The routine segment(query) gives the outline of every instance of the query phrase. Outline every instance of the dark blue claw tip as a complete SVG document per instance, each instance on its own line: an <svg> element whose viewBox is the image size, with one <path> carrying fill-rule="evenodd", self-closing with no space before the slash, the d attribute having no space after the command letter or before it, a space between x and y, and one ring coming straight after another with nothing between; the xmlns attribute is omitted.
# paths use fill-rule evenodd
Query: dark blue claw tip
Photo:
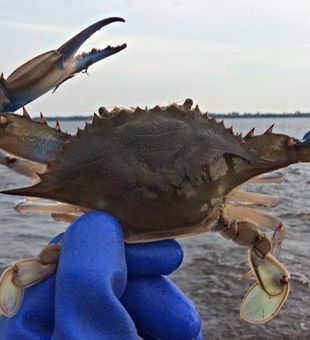
<svg viewBox="0 0 310 340"><path fill-rule="evenodd" d="M76 52L85 41L97 31L101 29L103 27L114 22L124 22L126 21L122 18L118 17L110 17L97 22L91 25L79 33L69 40L59 48L58 47L58 52L62 54L66 60L72 57L73 57Z"/></svg>
<svg viewBox="0 0 310 340"><path fill-rule="evenodd" d="M302 144L303 143L307 144L310 143L310 129L304 136L302 140Z"/></svg>
<svg viewBox="0 0 310 340"><path fill-rule="evenodd" d="M102 50L98 50L94 49L88 53L86 54L80 55L76 57L76 72L79 72L83 70L87 70L88 67L94 63L98 61L108 57L119 52L127 47L127 44L122 44L122 45L114 47L109 46L106 48Z"/></svg>

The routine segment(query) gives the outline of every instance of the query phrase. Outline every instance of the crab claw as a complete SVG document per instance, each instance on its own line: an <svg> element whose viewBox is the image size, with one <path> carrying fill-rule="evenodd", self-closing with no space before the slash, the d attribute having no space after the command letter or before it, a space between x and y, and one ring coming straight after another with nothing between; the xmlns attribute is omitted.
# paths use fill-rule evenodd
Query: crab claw
<svg viewBox="0 0 310 340"><path fill-rule="evenodd" d="M87 69L91 65L96 62L112 55L126 48L126 44L114 47L109 46L101 50L93 49L88 53L83 53L80 55L75 55L77 51L85 41L97 31L109 24L115 22L124 22L124 19L116 17L110 17L102 20L88 27L69 40L58 49L44 53L30 60L18 68L5 80L2 73L0 79L0 112L16 111L18 109L34 100L50 90L57 87L66 80L72 78L75 74Z"/></svg>
<svg viewBox="0 0 310 340"><path fill-rule="evenodd" d="M104 19L90 26L79 33L64 44L57 50L64 58L65 62L69 62L75 65L75 73L85 70L92 64L100 60L110 56L124 49L128 45L124 44L114 47L108 46L102 50L93 49L88 53L84 53L81 55L75 56L75 54L84 42L92 35L103 27L109 24L117 21L121 22L125 22L125 20L121 18L115 17Z"/></svg>

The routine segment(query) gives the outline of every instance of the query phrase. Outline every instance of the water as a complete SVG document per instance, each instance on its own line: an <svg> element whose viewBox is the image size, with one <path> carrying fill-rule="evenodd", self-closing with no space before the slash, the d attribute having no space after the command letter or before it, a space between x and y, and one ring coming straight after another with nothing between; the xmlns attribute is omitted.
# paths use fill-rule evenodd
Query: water
<svg viewBox="0 0 310 340"><path fill-rule="evenodd" d="M310 194L309 190L310 178L310 164L298 164L282 170L285 176L285 182L279 185L251 186L250 190L276 195L280 197L280 205L273 212L281 217L287 227L287 237L283 245L281 256L281 260L288 268L292 276L292 287L289 299L278 316L266 325L251 325L241 320L239 316L239 308L242 297L250 284L238 282L240 275L247 271L246 254L246 249L239 247L232 242L223 239L220 235L209 233L181 240L185 253L185 259L180 269L172 275L174 282L195 302L203 321L204 335L210 339L306 339L310 337L310 261L307 256L310 252ZM1 218L0 259L0 265L2 269L18 258L35 256L48 241L52 237L66 228L65 223L58 223L43 215L19 215L12 209L16 198L2 195L0 199ZM225 120L226 126L233 125L236 132L246 132L255 126L260 134L272 124L275 123L275 131L287 133L300 139L309 127L309 118L297 118L235 119L231 118ZM26 184L26 180L1 167L0 172L1 189L18 187ZM63 129L73 132L77 126L83 127L84 122L62 122Z"/></svg>

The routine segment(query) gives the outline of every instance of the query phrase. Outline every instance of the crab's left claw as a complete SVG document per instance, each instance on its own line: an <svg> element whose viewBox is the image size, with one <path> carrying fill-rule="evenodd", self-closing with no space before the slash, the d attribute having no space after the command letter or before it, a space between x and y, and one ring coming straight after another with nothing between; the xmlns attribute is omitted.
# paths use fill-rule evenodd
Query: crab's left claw
<svg viewBox="0 0 310 340"><path fill-rule="evenodd" d="M110 56L126 48L126 44L114 47L109 46L101 50L93 49L88 53L83 53L80 55L75 55L77 51L86 40L97 31L108 24L115 22L124 22L124 18L113 17L101 20L85 29L65 43L58 49L44 53L32 59L18 68L5 80L2 73L0 79L0 112L14 111L29 103L39 97L53 88L57 88L60 84L74 76L75 74L87 69L92 64L100 60Z"/></svg>

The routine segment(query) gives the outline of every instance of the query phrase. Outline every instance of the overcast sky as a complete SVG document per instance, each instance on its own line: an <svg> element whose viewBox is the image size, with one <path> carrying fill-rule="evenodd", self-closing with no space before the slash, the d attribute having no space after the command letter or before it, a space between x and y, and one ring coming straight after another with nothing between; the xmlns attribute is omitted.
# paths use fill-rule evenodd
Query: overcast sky
<svg viewBox="0 0 310 340"><path fill-rule="evenodd" d="M0 36L1 46L0 61L1 69L6 77L18 66L35 55L58 47L73 35L90 24L109 16L122 16L127 23L114 23L96 33L82 49L88 52L92 47L103 48L109 43L113 45L128 42L128 47L123 51L89 68L89 76L79 75L62 85L55 94L48 93L28 106L30 113L36 114L41 111L47 115L84 114L95 111L102 105L109 107L116 105L124 107L164 104L174 101L178 102L189 96L203 108L211 112L257 112L310 111L310 0L170 0L109 0L52 0L0 0Z"/></svg>

